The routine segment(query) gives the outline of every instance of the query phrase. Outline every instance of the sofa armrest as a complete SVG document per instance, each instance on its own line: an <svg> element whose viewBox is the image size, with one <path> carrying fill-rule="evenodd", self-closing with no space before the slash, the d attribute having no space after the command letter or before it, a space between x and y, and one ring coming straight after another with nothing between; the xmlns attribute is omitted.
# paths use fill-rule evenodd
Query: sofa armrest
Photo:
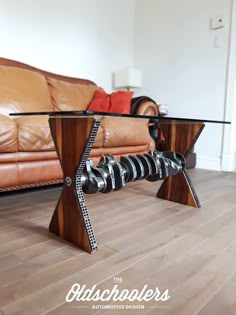
<svg viewBox="0 0 236 315"><path fill-rule="evenodd" d="M141 97L136 97L131 100L131 114L143 115L152 116L158 116L159 114L159 105L155 101L150 98L146 96L139 96Z"/></svg>

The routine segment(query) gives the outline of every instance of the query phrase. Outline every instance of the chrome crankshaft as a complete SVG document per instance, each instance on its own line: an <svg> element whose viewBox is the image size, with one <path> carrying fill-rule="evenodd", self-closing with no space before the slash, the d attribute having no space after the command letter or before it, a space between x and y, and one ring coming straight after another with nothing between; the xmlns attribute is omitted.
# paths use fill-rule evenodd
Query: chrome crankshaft
<svg viewBox="0 0 236 315"><path fill-rule="evenodd" d="M168 176L173 176L179 174L185 167L185 160L184 156L178 153L170 151L161 152L157 151L150 151L150 153L125 156L121 156L119 163L112 155L102 156L97 166L94 166L92 160L87 161L83 172L81 175L82 192L89 194L100 192L105 193L121 189L128 182L144 179L151 181L156 181L165 179ZM79 175L79 170L77 170L77 175Z"/></svg>

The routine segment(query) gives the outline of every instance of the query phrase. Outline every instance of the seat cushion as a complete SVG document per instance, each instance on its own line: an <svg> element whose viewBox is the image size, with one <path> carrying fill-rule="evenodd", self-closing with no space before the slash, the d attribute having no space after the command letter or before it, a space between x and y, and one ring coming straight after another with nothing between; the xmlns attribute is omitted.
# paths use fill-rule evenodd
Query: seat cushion
<svg viewBox="0 0 236 315"><path fill-rule="evenodd" d="M17 164L15 163L5 162L7 163L0 163L0 172L1 176L0 187L0 192L1 192L14 189L14 186L18 184L18 171Z"/></svg>
<svg viewBox="0 0 236 315"><path fill-rule="evenodd" d="M90 84L79 84L71 83L59 80L52 78L47 78L47 80L55 112L56 111L69 111L82 110L86 110L93 97L94 93L99 87L95 85Z"/></svg>
<svg viewBox="0 0 236 315"><path fill-rule="evenodd" d="M6 116L2 115L0 115L0 152L3 153L7 153L16 152L17 150L17 128L14 120Z"/></svg>
<svg viewBox="0 0 236 315"><path fill-rule="evenodd" d="M116 117L103 117L101 124L104 130L104 147L118 147L129 146L144 145L149 143L150 137L148 127L148 121L147 119Z"/></svg>
<svg viewBox="0 0 236 315"><path fill-rule="evenodd" d="M53 109L49 92L48 86L46 80L43 75L32 71L15 67L0 66L0 113L7 115L12 112L27 112L31 111L35 112L44 111L52 111Z"/></svg>
<svg viewBox="0 0 236 315"><path fill-rule="evenodd" d="M48 122L48 116L46 115L44 116L22 116L15 119L17 125L18 131L18 147L19 151L50 151L55 150L54 143L51 134Z"/></svg>
<svg viewBox="0 0 236 315"><path fill-rule="evenodd" d="M16 124L18 129L18 147L20 152L46 151L51 151L55 150L55 148L48 122L48 118L47 114L42 116L22 116L15 119ZM103 146L104 134L103 127L100 125L93 147L99 148Z"/></svg>

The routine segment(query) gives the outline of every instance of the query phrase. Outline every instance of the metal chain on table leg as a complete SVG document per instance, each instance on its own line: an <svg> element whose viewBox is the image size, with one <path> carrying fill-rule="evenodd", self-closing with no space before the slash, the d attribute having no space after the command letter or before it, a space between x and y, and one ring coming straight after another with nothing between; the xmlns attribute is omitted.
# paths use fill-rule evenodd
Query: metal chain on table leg
<svg viewBox="0 0 236 315"><path fill-rule="evenodd" d="M201 206L201 205L197 194L195 189L189 176L187 172L185 171L187 170L183 170L183 172L191 189L192 192L198 207L199 209Z"/></svg>
<svg viewBox="0 0 236 315"><path fill-rule="evenodd" d="M99 119L95 119L90 133L88 141L82 156L81 161L76 171L76 181L75 179L76 186L76 190L78 201L80 205L82 213L82 215L85 227L87 231L90 244L92 252L96 250L97 250L97 245L93 229L91 223L84 197L84 194L82 190L81 176L83 172L87 160L92 148L98 129L100 125L100 121Z"/></svg>

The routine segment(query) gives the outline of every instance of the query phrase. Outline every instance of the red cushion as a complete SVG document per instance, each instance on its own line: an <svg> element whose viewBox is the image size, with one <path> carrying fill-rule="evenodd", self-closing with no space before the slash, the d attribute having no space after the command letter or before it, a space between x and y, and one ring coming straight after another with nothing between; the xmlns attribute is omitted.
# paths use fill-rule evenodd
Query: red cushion
<svg viewBox="0 0 236 315"><path fill-rule="evenodd" d="M131 91L119 91L108 94L105 92L100 90L96 90L98 91L95 91L94 96L92 100L87 109L91 111L106 112L129 114L130 112L131 98L132 100L133 92Z"/></svg>
<svg viewBox="0 0 236 315"><path fill-rule="evenodd" d="M130 114L131 100L134 93L131 91L118 91L111 94L111 106L109 111L115 113Z"/></svg>
<svg viewBox="0 0 236 315"><path fill-rule="evenodd" d="M100 90L96 90L94 94L93 98L88 107L87 110L94 111L105 112L109 112L110 102L110 95L105 92Z"/></svg>

